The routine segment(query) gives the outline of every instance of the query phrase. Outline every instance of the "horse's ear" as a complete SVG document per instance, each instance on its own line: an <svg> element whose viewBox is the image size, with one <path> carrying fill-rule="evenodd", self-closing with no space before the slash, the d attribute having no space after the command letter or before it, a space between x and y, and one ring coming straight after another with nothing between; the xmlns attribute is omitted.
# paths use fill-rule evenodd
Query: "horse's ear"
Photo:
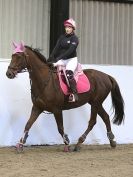
<svg viewBox="0 0 133 177"><path fill-rule="evenodd" d="M21 41L20 46L21 50L24 51L25 47L24 43L25 42Z"/></svg>
<svg viewBox="0 0 133 177"><path fill-rule="evenodd" d="M12 44L14 48L17 48L18 44L17 43L13 41Z"/></svg>
<svg viewBox="0 0 133 177"><path fill-rule="evenodd" d="M22 41L21 40L21 45L24 46L25 46L24 42Z"/></svg>

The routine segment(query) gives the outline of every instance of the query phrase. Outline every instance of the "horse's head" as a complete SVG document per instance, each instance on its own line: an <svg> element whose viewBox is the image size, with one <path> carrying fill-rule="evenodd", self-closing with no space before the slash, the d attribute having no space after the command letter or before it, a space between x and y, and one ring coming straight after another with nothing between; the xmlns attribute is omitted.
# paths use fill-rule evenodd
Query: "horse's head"
<svg viewBox="0 0 133 177"><path fill-rule="evenodd" d="M22 72L26 67L26 57L24 44L22 42L19 44L13 43L14 48L10 64L9 65L6 73L7 77L11 79L15 78L15 77L17 74Z"/></svg>
<svg viewBox="0 0 133 177"><path fill-rule="evenodd" d="M13 46L14 48L10 64L9 65L8 69L6 73L7 77L11 79L15 78L15 76L19 73L23 72L26 68L31 74L31 71L35 70L36 67L38 71L39 66L40 68L44 67L44 65L48 67L47 61L45 57L40 53L39 49L35 49L31 47L27 46L25 46L22 42L19 44L13 43Z"/></svg>

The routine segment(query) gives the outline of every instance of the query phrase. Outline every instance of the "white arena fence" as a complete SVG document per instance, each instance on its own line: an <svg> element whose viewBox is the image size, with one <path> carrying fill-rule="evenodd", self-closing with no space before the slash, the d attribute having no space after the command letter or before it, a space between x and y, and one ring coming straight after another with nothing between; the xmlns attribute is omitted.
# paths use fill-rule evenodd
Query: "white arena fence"
<svg viewBox="0 0 133 177"><path fill-rule="evenodd" d="M17 78L11 80L6 77L6 71L9 64L9 59L0 61L0 146L9 146L16 145L20 138L23 133L24 128L30 114L32 105L30 93L30 85L28 73L24 73L18 74ZM125 102L125 122L120 126L115 125L111 122L112 130L115 135L117 143L122 144L133 143L133 132L132 134L133 126L133 82L133 66L92 65L83 65L83 68L87 68L96 69L104 72L109 74L115 78L118 83ZM46 114L42 113L34 124L30 130L26 145L59 144L63 144L62 138L58 132L55 120L53 114ZM81 107L71 110L65 111L63 112L64 118L64 128L69 137L71 144L76 143L79 137L84 131L87 127L89 119L90 113L90 105L87 104ZM106 133L106 129L105 125L99 116L97 118L97 123L93 129L87 137L84 144L109 144L109 142ZM104 107L109 114L112 121L113 116L111 107L112 105L110 94L104 102Z"/></svg>

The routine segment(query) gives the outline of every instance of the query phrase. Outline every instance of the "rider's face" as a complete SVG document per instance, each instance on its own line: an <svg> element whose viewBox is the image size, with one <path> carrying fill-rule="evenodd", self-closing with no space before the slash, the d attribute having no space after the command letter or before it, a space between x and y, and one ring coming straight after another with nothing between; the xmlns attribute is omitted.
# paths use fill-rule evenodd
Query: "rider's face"
<svg viewBox="0 0 133 177"><path fill-rule="evenodd" d="M65 30L67 34L71 34L73 32L73 28L69 26L67 26L66 25Z"/></svg>

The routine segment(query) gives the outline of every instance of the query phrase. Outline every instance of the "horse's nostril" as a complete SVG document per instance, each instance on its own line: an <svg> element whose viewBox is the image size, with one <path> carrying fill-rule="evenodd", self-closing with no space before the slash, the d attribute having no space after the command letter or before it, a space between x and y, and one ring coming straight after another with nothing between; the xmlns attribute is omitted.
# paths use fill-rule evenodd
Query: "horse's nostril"
<svg viewBox="0 0 133 177"><path fill-rule="evenodd" d="M6 75L7 77L11 79L12 78L14 78L14 74L8 71L7 70Z"/></svg>
<svg viewBox="0 0 133 177"><path fill-rule="evenodd" d="M9 76L9 72L7 70L6 74L7 78Z"/></svg>

